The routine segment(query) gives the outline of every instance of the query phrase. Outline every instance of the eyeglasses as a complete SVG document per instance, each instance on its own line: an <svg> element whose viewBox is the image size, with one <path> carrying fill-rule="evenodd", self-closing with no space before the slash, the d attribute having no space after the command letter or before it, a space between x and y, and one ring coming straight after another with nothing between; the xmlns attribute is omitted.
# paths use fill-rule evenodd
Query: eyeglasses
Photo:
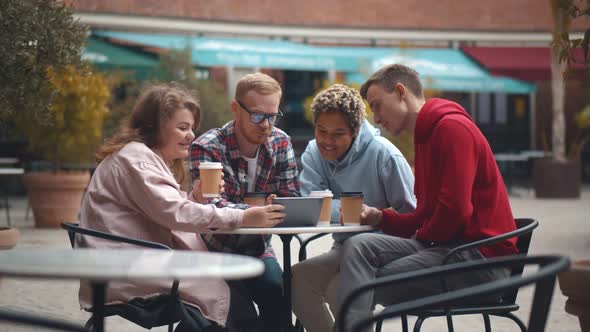
<svg viewBox="0 0 590 332"><path fill-rule="evenodd" d="M246 107L238 100L236 100L236 101L241 108L247 112L250 116L250 120L252 123L259 124L263 123L267 119L270 125L274 125L278 123L283 116L284 115L280 109L280 107L277 113L273 114L255 112L251 111Z"/></svg>

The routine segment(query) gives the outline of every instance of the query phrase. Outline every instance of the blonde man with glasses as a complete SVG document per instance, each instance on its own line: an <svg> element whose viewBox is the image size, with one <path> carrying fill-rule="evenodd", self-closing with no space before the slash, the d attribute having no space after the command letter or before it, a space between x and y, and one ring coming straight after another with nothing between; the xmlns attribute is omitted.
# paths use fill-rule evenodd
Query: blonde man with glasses
<svg viewBox="0 0 590 332"><path fill-rule="evenodd" d="M279 196L300 196L298 174L294 152L288 135L274 126L283 115L279 107L282 94L281 86L274 78L262 73L244 75L237 84L235 98L230 104L234 119L222 127L209 130L194 141L191 145L190 158L193 181L199 178L199 171L198 167L200 162L222 162L225 186L221 198L211 200L217 207L228 206L246 209L248 206L242 202L246 192L262 192L273 193ZM258 235L203 235L209 250L242 254L258 257L265 263L265 273L261 276L231 285L242 290L245 297L257 304L261 323L260 331L279 331L284 314L282 294L282 272L270 243L270 236Z"/></svg>

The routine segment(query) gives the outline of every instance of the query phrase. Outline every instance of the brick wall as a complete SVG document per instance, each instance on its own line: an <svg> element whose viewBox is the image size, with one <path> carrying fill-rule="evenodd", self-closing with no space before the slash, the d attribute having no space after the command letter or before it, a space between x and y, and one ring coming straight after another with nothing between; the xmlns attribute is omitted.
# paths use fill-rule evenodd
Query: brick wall
<svg viewBox="0 0 590 332"><path fill-rule="evenodd" d="M133 15L167 17L178 17L201 20L284 25L324 27L345 27L442 30L491 31L550 31L552 27L551 13L548 0L383 0L366 0L362 1L340 0L302 0L298 1L274 0L176 0L172 1L150 0L121 0L113 1L91 0L69 0L79 12L111 13ZM581 28L588 26L590 19L578 23L574 26Z"/></svg>

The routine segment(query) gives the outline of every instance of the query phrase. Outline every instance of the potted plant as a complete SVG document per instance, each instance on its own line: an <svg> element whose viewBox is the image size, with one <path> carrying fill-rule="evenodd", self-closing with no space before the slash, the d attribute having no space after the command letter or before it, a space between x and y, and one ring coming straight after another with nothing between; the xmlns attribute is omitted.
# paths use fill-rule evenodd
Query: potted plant
<svg viewBox="0 0 590 332"><path fill-rule="evenodd" d="M57 0L32 0L28 1L0 1L0 10L2 16L1 25L4 33L0 34L0 56L3 60L3 69L0 78L0 120L4 121L26 140L35 154L52 162L51 172L25 174L24 183L28 189L37 225L44 227L75 218L83 189L88 181L88 172L64 171L62 165L68 162L79 162L87 159L100 139L102 122L109 93L102 76L94 74L82 64L81 53L86 39L87 29L73 18L69 2ZM71 207L59 200L59 195L50 189L56 186L66 187L58 191L74 202ZM69 213L65 216L56 215L57 210ZM77 193L73 193L73 187L77 187ZM42 189L38 190L35 184L39 184Z"/></svg>
<svg viewBox="0 0 590 332"><path fill-rule="evenodd" d="M570 149L569 154L566 150L566 124L564 111L565 91L565 86L564 82L567 78L568 65L577 60L572 58L571 49L580 47L584 49L584 61L588 66L588 47L590 32L590 27L585 31L586 38L570 40L569 31L572 21L580 17L590 15L590 6L583 8L578 6L582 4L573 0L550 0L554 23L553 40L552 44L551 61L553 112L551 151L550 157L536 160L534 165L533 180L536 196L542 198L580 198L581 166L579 155L585 141L576 141Z"/></svg>
<svg viewBox="0 0 590 332"><path fill-rule="evenodd" d="M587 279L590 278L590 260L580 260L575 262L571 265L570 269L559 274L559 284L562 292L568 299L565 305L565 311L573 315L578 316L582 332L590 332L590 284Z"/></svg>
<svg viewBox="0 0 590 332"><path fill-rule="evenodd" d="M20 235L19 231L15 228L8 227L4 226L0 226L0 250L10 249L14 247L19 239Z"/></svg>
<svg viewBox="0 0 590 332"><path fill-rule="evenodd" d="M533 178L536 197L543 198L579 198L581 187L581 154L584 148L590 139L590 104L576 114L575 121L577 129L577 133L568 146L567 153L563 159L559 159L554 157L548 157L536 160L534 166ZM544 149L548 152L548 147Z"/></svg>
<svg viewBox="0 0 590 332"><path fill-rule="evenodd" d="M48 79L56 90L55 98L47 110L46 117L51 121L37 121L28 117L26 113L16 114L15 121L17 130L26 136L33 151L38 155L51 162L53 170L28 172L24 175L23 180L29 196L37 227L59 227L60 222L76 220L81 199L90 177L88 170L78 170L72 164L88 163L93 160L93 154L102 138L102 127L107 111L107 103L110 98L109 86L105 78L100 74L91 72L87 67L68 66L58 71L48 70ZM67 163L70 170L65 169Z"/></svg>

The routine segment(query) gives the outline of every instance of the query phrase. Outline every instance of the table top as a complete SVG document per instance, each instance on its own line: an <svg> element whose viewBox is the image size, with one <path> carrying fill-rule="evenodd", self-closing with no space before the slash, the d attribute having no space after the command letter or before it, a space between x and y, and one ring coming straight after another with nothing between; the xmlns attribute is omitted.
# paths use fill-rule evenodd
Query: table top
<svg viewBox="0 0 590 332"><path fill-rule="evenodd" d="M526 161L530 158L526 155L519 154L505 153L496 153L498 154L494 154L494 156L495 160L500 161Z"/></svg>
<svg viewBox="0 0 590 332"><path fill-rule="evenodd" d="M8 157L4 157L0 158L0 164L15 164L19 163L19 159L18 158Z"/></svg>
<svg viewBox="0 0 590 332"><path fill-rule="evenodd" d="M229 280L246 278L263 274L264 266L260 260L251 257L219 253L173 250L175 251L152 249L141 250L137 249L45 249L16 249L0 251L0 275L18 277L69 279L84 279L94 281L102 281L138 279L189 279L207 277L217 277Z"/></svg>
<svg viewBox="0 0 590 332"><path fill-rule="evenodd" d="M24 169L22 168L0 168L0 175L17 175L24 174Z"/></svg>
<svg viewBox="0 0 590 332"><path fill-rule="evenodd" d="M375 227L367 225L344 225L323 223L319 223L317 226L299 227L283 227L261 228L255 228L257 227L249 228L221 229L211 231L212 233L225 234L275 234L279 235L284 234L321 233L335 233L358 232L371 231L376 229Z"/></svg>

